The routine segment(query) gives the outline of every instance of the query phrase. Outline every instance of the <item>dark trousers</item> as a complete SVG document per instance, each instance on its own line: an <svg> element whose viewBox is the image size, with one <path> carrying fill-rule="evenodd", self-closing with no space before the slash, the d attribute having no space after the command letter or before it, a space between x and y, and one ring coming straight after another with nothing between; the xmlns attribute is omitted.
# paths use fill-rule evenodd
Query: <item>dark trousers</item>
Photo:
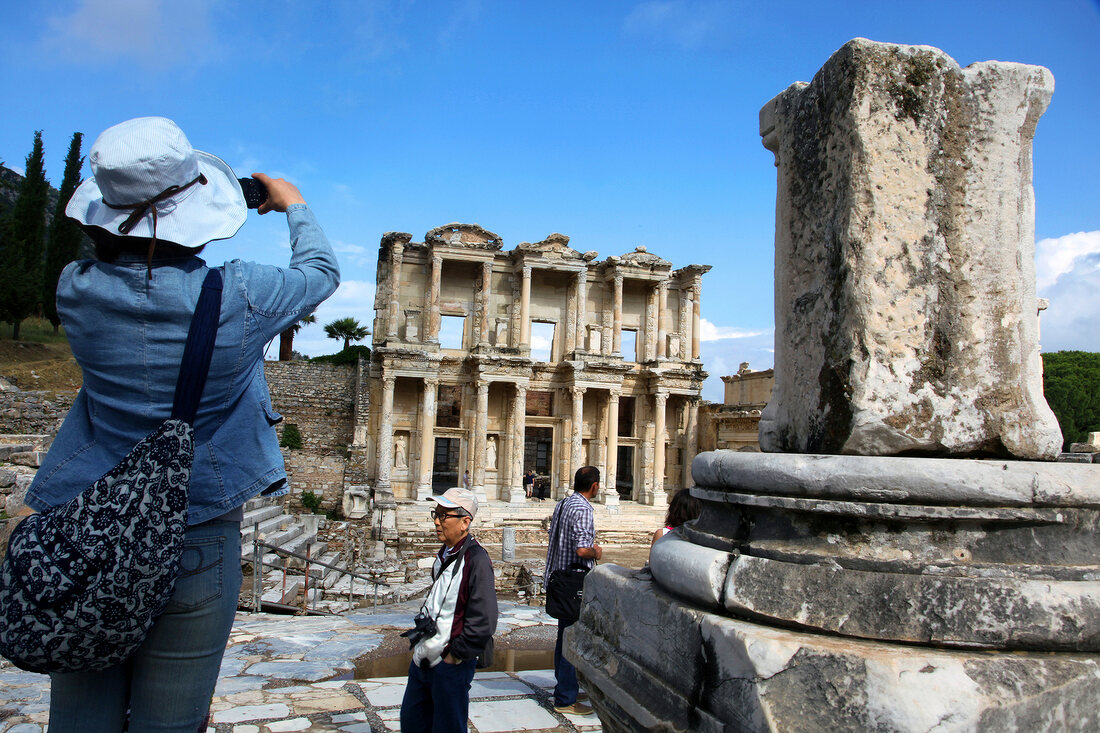
<svg viewBox="0 0 1100 733"><path fill-rule="evenodd" d="M579 687L575 666L563 656L563 634L575 621L569 621L559 620L554 659L556 684L554 690L554 705L559 707L572 705L577 699Z"/></svg>
<svg viewBox="0 0 1100 733"><path fill-rule="evenodd" d="M476 658L454 665L442 662L424 671L414 663L410 665L408 680L401 707L400 720L402 733L465 733L468 729L469 692L476 668Z"/></svg>

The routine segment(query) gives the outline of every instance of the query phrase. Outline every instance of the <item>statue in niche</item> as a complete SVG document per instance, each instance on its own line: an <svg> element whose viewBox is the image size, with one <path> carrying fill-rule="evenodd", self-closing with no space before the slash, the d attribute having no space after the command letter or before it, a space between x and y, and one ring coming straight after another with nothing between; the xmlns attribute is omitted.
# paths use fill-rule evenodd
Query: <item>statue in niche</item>
<svg viewBox="0 0 1100 733"><path fill-rule="evenodd" d="M495 471L497 464L497 454L496 439L494 436L490 436L487 441L486 450L486 468L491 471Z"/></svg>
<svg viewBox="0 0 1100 733"><path fill-rule="evenodd" d="M395 440L394 457L394 467L400 469L407 468L408 458L407 438L403 435L398 435Z"/></svg>

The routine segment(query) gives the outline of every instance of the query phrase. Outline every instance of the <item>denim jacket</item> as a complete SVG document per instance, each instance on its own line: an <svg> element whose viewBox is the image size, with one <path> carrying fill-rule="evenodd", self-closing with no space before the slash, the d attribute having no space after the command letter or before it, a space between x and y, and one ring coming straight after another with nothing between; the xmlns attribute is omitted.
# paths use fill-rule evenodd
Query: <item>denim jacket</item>
<svg viewBox="0 0 1100 733"><path fill-rule="evenodd" d="M155 260L150 280L143 258L123 255L110 264L88 259L71 263L62 271L57 288L57 309L75 357L83 371L83 385L27 494L26 503L38 511L67 501L109 471L140 440L169 418L187 334L208 267L196 256ZM333 293L339 282L339 268L333 251L310 209L295 203L287 212L293 254L288 269L234 260L224 264L222 302L214 352L195 422L195 454L190 483L188 524L195 525L233 510L260 492L276 495L287 492L285 470L274 427L282 418L272 407L263 369L263 352L266 344Z"/></svg>

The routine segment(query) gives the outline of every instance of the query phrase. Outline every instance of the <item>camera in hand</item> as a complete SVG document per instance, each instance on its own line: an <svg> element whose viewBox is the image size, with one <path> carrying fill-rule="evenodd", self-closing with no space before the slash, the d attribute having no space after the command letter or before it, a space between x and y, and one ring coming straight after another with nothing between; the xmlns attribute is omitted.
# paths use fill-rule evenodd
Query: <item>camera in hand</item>
<svg viewBox="0 0 1100 733"><path fill-rule="evenodd" d="M435 620L422 610L414 618L414 628L407 630L400 635L409 639L411 649L424 639L433 636L439 631Z"/></svg>
<svg viewBox="0 0 1100 733"><path fill-rule="evenodd" d="M265 185L260 181L255 178L239 178L238 180L245 198L247 208L252 209L258 208L268 199L268 191Z"/></svg>

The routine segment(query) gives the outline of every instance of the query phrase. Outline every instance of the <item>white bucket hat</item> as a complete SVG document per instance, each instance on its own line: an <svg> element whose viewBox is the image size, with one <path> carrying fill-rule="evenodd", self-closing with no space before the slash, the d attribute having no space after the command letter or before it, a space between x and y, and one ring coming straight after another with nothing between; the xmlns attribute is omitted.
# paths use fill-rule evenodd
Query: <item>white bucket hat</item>
<svg viewBox="0 0 1100 733"><path fill-rule="evenodd" d="M112 234L165 240L187 247L198 247L214 240L232 237L244 223L247 210L240 184L230 166L216 156L194 149L176 123L163 117L144 117L132 119L109 128L99 135L90 150L89 161L93 176L78 187L66 207L66 214L84 224L103 228Z"/></svg>

